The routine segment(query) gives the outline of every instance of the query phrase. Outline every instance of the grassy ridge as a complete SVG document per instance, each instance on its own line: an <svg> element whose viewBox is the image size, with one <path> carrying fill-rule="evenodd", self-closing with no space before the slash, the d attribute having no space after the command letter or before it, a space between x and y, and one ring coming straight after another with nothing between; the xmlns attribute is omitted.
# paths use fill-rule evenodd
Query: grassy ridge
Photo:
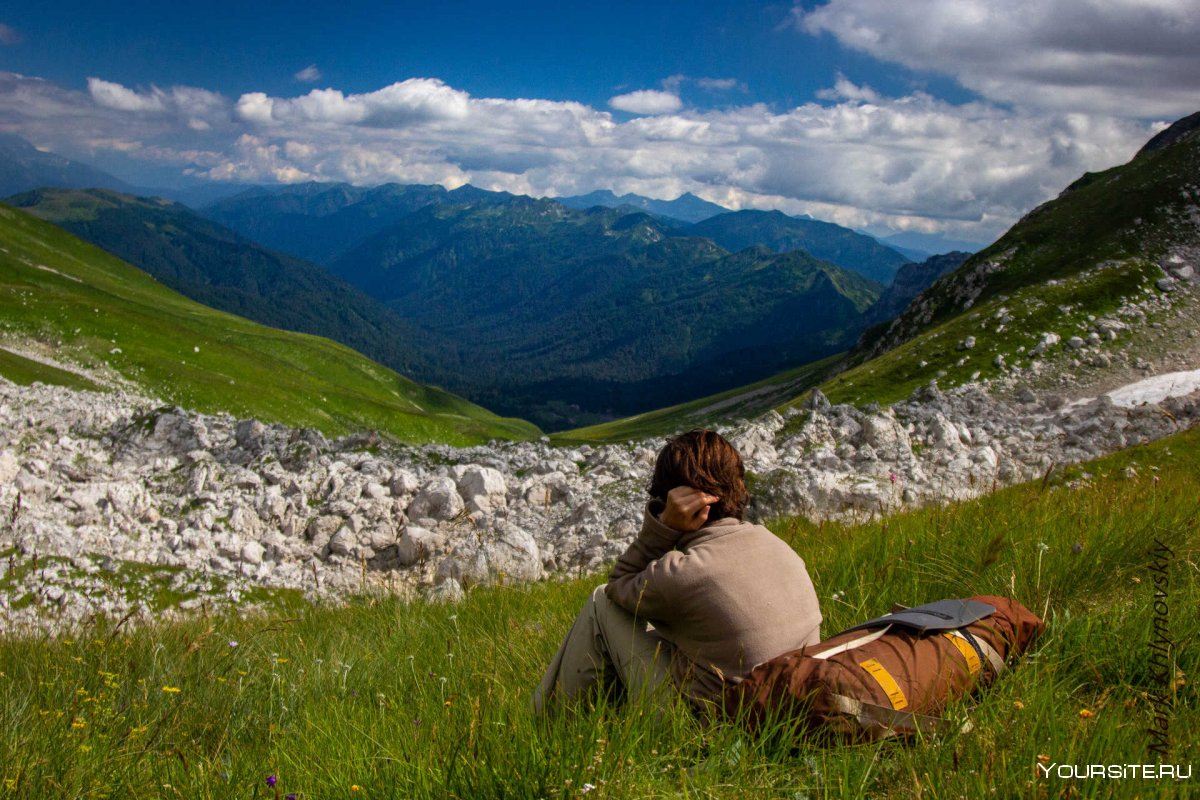
<svg viewBox="0 0 1200 800"><path fill-rule="evenodd" d="M1170 546L1169 624L1179 671L1171 713L1172 763L1188 763L1200 750L1199 674L1200 518L1195 488L1200 478L1200 431L1193 431L968 503L924 509L858 525L776 521L772 526L805 557L822 600L825 636L901 603L988 592L1014 596L1047 619L1050 628L1028 659L990 689L970 711L975 731L930 741L830 748L746 739L734 725L702 727L680 712L656 721L642 709L599 707L542 724L528 712L528 695L595 579L474 591L460 606L408 606L389 600L366 600L345 609L315 608L253 621L218 619L133 632L96 627L61 641L8 640L0 651L0 796L379 797L914 797L1183 796L1183 789L1146 781L1068 781L1038 775L1039 756L1061 764L1152 763L1147 740L1157 691L1149 661L1155 597L1148 546L1155 537Z"/></svg>
<svg viewBox="0 0 1200 800"><path fill-rule="evenodd" d="M605 423L552 434L551 439L558 443L612 443L661 436L726 420L752 418L792 400L820 381L840 360L843 354L836 354L757 382L681 404Z"/></svg>
<svg viewBox="0 0 1200 800"><path fill-rule="evenodd" d="M1026 353L1043 331L1086 336L1088 318L1111 313L1125 299L1150 290L1163 273L1156 263L1178 245L1194 249L1197 233L1193 210L1200 196L1194 185L1200 170L1200 139L1195 135L1162 149L1142 153L1126 164L1081 178L1059 196L1030 212L991 246L971 257L961 268L939 279L889 327L869 332L849 358L856 366L822 388L836 402L890 402L903 398L914 387L937 376L943 387L960 384L978 372L986 379L1003 373L993 360L1003 354L1008 365L1030 363ZM978 339L977 347L969 352L956 351L956 344L970 334ZM1014 319L999 330L995 317L1003 306Z"/></svg>
<svg viewBox="0 0 1200 800"><path fill-rule="evenodd" d="M313 427L334 435L370 427L405 442L445 441L458 444L537 435L537 428L522 421L502 418L451 394L413 382L343 346L319 337L276 330L196 304L162 286L144 273L54 227L15 210L0 206L0 306L3 310L3 334L37 342L86 367L109 367L134 383L177 405L205 412L221 412ZM20 382L29 369L10 357L0 360L0 373ZM44 371L39 380L63 383Z"/></svg>
<svg viewBox="0 0 1200 800"><path fill-rule="evenodd" d="M1033 285L987 301L930 328L877 357L843 371L818 387L835 403L897 402L908 397L913 390L936 378L943 389L965 383L978 373L980 378L991 379L1006 375L1006 370L995 363L996 356L1003 356L1005 365L1028 367L1033 360L1027 354L1038 342L1042 332L1057 332L1065 342L1071 335L1086 337L1090 326L1089 319L1113 314L1126 299L1152 288L1161 271L1153 263L1139 259L1114 263L1103 269L1060 279L1055 285ZM1070 360L1071 354L1060 344L1041 358L1048 363ZM1128 338L1098 345L1112 353L1129 346ZM976 337L975 347L966 352L957 346L969 336ZM1002 326L996 316L1005 308L1014 320ZM1087 366L1072 368L1074 373L1085 374Z"/></svg>
<svg viewBox="0 0 1200 800"><path fill-rule="evenodd" d="M103 388L84 376L27 358L0 347L0 374L13 383L26 386L36 382L63 386L80 390L99 391Z"/></svg>

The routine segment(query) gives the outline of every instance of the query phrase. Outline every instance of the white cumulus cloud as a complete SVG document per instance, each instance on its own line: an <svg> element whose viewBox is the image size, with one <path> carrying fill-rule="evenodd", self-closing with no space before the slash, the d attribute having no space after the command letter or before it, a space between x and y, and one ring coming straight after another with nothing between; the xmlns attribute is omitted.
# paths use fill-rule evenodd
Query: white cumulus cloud
<svg viewBox="0 0 1200 800"><path fill-rule="evenodd" d="M321 79L321 73L316 64L311 64L300 70L293 75L294 79L301 82L310 83Z"/></svg>
<svg viewBox="0 0 1200 800"><path fill-rule="evenodd" d="M384 126L397 125L423 119L460 119L466 115L468 106L466 93L452 88L437 79L414 78L395 83L371 93L345 95L337 89L316 89L303 96L291 99L276 99L259 92L245 94L237 101L236 112L243 120L260 124L320 122L339 124Z"/></svg>
<svg viewBox="0 0 1200 800"><path fill-rule="evenodd" d="M235 101L196 87L136 90L95 78L87 92L69 91L45 80L0 72L0 128L77 158L104 148L132 160L177 165L188 174L244 182L343 181L368 185L389 182L463 185L537 195L579 194L603 188L669 199L688 191L733 208L775 208L859 228L921 230L981 241L993 237L1082 174L1124 162L1159 128L1152 123L1101 113L1065 113L1027 107L1009 109L984 101L956 105L919 92L893 97L841 77L815 101L783 110L757 102L706 110L675 107L619 120L609 111L578 102L523 98L475 97L434 78L412 78L363 94L323 88L290 97L249 91Z"/></svg>
<svg viewBox="0 0 1200 800"><path fill-rule="evenodd" d="M638 90L609 98L609 105L614 109L640 115L654 115L672 113L680 110L683 104L678 95L670 91L650 90Z"/></svg>
<svg viewBox="0 0 1200 800"><path fill-rule="evenodd" d="M155 87L148 92L139 93L120 84L107 81L94 77L88 77L88 88L92 98L100 106L120 111L133 112L161 112L165 110L164 93Z"/></svg>
<svg viewBox="0 0 1200 800"><path fill-rule="evenodd" d="M166 91L154 85L147 91L136 91L121 84L90 76L88 80L88 91L93 102L99 107L137 115L154 115L165 114L178 117L195 130L208 130L213 122L228 116L229 101L221 94L197 87L175 86Z"/></svg>
<svg viewBox="0 0 1200 800"><path fill-rule="evenodd" d="M1096 113L1145 118L1177 118L1200 108L1200 4L1195 0L890 0L832 0L810 11L797 6L793 12L799 28L811 34L830 33L844 45L885 61L950 76L966 87L991 100L1054 111Z"/></svg>

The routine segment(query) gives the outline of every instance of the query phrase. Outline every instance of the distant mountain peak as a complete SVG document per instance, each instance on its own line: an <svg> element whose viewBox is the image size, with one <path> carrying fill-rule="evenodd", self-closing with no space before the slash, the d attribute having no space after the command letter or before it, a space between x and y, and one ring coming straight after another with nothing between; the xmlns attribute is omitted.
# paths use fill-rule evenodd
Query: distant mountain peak
<svg viewBox="0 0 1200 800"><path fill-rule="evenodd" d="M90 166L53 153L41 150L20 136L9 133L0 133L0 198L44 187L67 188L81 188L100 187L131 193L137 190L114 176Z"/></svg>
<svg viewBox="0 0 1200 800"><path fill-rule="evenodd" d="M777 253L802 250L820 259L852 271L883 284L889 284L899 268L909 261L907 257L870 237L828 222L793 217L777 210L744 209L718 215L702 221L686 229L687 234L710 239L730 251L740 251L755 245L762 245Z"/></svg>
<svg viewBox="0 0 1200 800"><path fill-rule="evenodd" d="M600 189L581 195L550 198L570 208L577 209L584 209L596 206L615 208L622 206L631 206L661 216L668 217L686 222L698 222L719 214L728 213L729 209L702 199L690 192L685 192L673 200L660 200L629 193L619 196L609 189Z"/></svg>

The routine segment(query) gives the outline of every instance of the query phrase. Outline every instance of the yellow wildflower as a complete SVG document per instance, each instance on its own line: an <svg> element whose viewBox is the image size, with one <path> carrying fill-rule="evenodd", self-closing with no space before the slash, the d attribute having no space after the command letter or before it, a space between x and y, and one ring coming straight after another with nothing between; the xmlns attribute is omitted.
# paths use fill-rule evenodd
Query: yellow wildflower
<svg viewBox="0 0 1200 800"><path fill-rule="evenodd" d="M180 693L181 691L180 687L168 686L162 686L162 691L165 693Z"/></svg>
<svg viewBox="0 0 1200 800"><path fill-rule="evenodd" d="M1080 718L1086 719L1091 718L1095 716L1094 712L1090 710L1085 708L1080 710L1079 713Z"/></svg>

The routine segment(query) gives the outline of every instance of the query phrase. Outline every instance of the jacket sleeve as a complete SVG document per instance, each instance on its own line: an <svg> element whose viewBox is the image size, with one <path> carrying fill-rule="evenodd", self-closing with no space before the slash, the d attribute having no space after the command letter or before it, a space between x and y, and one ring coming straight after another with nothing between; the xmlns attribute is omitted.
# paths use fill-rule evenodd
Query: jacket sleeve
<svg viewBox="0 0 1200 800"><path fill-rule="evenodd" d="M646 508L641 530L611 571L606 589L607 596L619 606L642 617L653 619L664 617L669 611L672 603L670 573L672 551L682 533L667 526L657 519L656 512L661 510L663 504L652 501Z"/></svg>

